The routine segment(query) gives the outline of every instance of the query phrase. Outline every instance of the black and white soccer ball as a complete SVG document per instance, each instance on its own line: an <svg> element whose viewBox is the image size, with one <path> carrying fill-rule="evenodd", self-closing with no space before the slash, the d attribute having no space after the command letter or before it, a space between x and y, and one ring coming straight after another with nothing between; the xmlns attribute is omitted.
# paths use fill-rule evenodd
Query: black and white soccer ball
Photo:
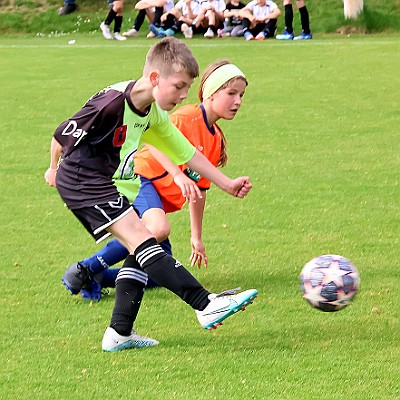
<svg viewBox="0 0 400 400"><path fill-rule="evenodd" d="M359 288L360 282L360 276L355 266L347 259L339 255L323 255L313 259L305 264L300 274L301 289L305 300L313 307L326 312L330 312L337 311L351 304Z"/></svg>

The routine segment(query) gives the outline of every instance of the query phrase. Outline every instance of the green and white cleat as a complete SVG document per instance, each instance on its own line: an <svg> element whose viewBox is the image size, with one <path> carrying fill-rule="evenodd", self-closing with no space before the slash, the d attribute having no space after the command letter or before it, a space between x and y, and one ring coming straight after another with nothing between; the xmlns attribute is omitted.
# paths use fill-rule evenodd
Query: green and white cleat
<svg viewBox="0 0 400 400"><path fill-rule="evenodd" d="M257 289L252 289L236 294L234 293L241 288L234 289L225 291L219 294L210 294L209 296L210 302L206 308L202 311L196 311L197 316L200 323L204 328L209 330L217 328L227 318L234 314L238 311L243 310L257 297L258 293Z"/></svg>
<svg viewBox="0 0 400 400"><path fill-rule="evenodd" d="M141 336L137 334L132 330L131 335L127 336L123 336L117 333L112 327L108 327L105 332L102 342L102 347L103 351L110 352L114 352L134 348L140 348L154 346L158 345L160 343L158 341L147 337Z"/></svg>

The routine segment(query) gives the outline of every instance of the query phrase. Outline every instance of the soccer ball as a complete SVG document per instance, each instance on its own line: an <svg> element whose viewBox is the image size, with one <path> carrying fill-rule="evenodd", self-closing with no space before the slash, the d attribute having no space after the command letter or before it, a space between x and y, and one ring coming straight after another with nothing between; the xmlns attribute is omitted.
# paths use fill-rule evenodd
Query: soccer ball
<svg viewBox="0 0 400 400"><path fill-rule="evenodd" d="M349 305L354 298L359 288L360 279L359 274L355 266L347 259L338 255L323 255L313 259L305 264L300 274L301 289L305 300L313 307L326 312L337 311Z"/></svg>

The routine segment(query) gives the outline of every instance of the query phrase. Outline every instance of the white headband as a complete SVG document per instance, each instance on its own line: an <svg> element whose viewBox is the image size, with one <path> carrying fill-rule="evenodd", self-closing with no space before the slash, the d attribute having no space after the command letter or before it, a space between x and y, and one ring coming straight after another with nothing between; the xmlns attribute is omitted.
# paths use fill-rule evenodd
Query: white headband
<svg viewBox="0 0 400 400"><path fill-rule="evenodd" d="M203 100L207 99L219 89L227 82L233 78L240 76L246 79L243 73L236 65L232 64L226 64L219 67L210 74L207 78L203 84Z"/></svg>

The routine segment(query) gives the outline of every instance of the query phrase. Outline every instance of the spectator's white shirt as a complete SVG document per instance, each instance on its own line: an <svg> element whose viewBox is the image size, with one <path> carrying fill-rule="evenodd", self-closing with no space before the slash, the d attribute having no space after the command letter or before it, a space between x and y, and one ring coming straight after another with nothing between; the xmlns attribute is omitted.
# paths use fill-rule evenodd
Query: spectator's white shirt
<svg viewBox="0 0 400 400"><path fill-rule="evenodd" d="M164 6L164 13L166 13L170 11L171 9L175 7L174 0L167 0L167 1Z"/></svg>
<svg viewBox="0 0 400 400"><path fill-rule="evenodd" d="M264 6L260 6L257 4L257 0L254 0L247 4L245 8L250 10L252 12L253 16L259 19L266 19L266 16L270 14L271 12L277 8L278 8L277 4L272 1L268 0L267 0L265 5Z"/></svg>
<svg viewBox="0 0 400 400"><path fill-rule="evenodd" d="M176 8L180 10L183 16L188 16L188 10L185 0L179 0L175 6ZM201 4L196 0L192 0L191 4L190 5L193 12L196 17L201 11Z"/></svg>
<svg viewBox="0 0 400 400"><path fill-rule="evenodd" d="M226 8L226 4L224 0L207 0L209 1L204 1L201 3L204 10L210 6L217 12L223 12Z"/></svg>

